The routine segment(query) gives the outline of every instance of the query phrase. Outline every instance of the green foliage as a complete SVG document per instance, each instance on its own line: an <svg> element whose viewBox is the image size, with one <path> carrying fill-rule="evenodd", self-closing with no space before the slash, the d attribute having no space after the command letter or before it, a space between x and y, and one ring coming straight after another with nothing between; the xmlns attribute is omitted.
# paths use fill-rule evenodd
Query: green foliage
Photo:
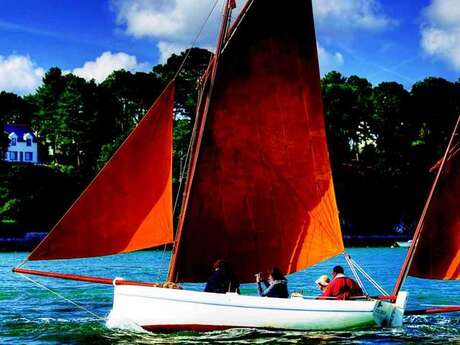
<svg viewBox="0 0 460 345"><path fill-rule="evenodd" d="M24 230L49 230L54 224L63 214L66 208L69 207L72 201L77 195L78 188L75 179L59 171L58 169L44 166L16 165L9 164L0 166L0 179L2 182L0 189L0 223L15 223L20 228Z"/></svg>
<svg viewBox="0 0 460 345"><path fill-rule="evenodd" d="M125 135L121 135L115 139L110 143L109 143L102 145L101 149L100 154L97 161L97 166L98 170L102 168L105 164L115 152L118 148L123 142L126 138L126 136Z"/></svg>
<svg viewBox="0 0 460 345"><path fill-rule="evenodd" d="M13 124L29 124L30 122L33 110L33 104L29 102L28 98L22 98L16 94L2 91L0 93L0 119L5 125L6 123Z"/></svg>
<svg viewBox="0 0 460 345"><path fill-rule="evenodd" d="M327 130L338 203L345 232L350 233L389 233L397 224L410 229L414 225L427 194L432 178L427 170L441 155L460 109L459 85L437 78L429 78L415 84L410 92L396 82L385 82L373 87L364 79L354 76L347 78L336 72L332 72L323 77L322 84Z"/></svg>
<svg viewBox="0 0 460 345"><path fill-rule="evenodd" d="M173 168L173 182L176 183L180 181L180 179L184 177L180 174L183 172L190 141L191 133L191 120L186 118L179 118L174 121L174 134L173 153L174 157Z"/></svg>
<svg viewBox="0 0 460 345"><path fill-rule="evenodd" d="M166 82L172 79L178 70L186 54L190 53L183 68L176 79L176 113L183 117L195 118L196 98L196 90L197 82L207 67L211 59L212 55L210 52L204 49L196 48L192 48L183 52L179 55L174 54L167 60L166 64L158 65L153 68L153 72L157 77Z"/></svg>
<svg viewBox="0 0 460 345"><path fill-rule="evenodd" d="M176 99L174 112L173 183L176 191L186 160L195 114L197 81L207 67L213 54L203 49L194 48L170 57L165 64L155 66L150 73L116 70L99 85L70 74L64 75L59 68L51 68L44 77L42 86L32 96L22 97L4 92L0 92L0 125L7 123L29 123L38 136L42 166L0 164L0 224L13 223L24 229L50 229L78 194L109 159L144 115L178 69L186 53L190 56L176 80ZM346 234L389 233L397 225L410 227L416 220L432 179L427 170L440 156L460 108L460 79L454 83L438 78L428 78L415 84L410 92L397 82L385 82L373 87L366 79L355 76L346 77L337 72L329 72L321 81L328 142L341 221ZM3 135L3 146L8 142Z"/></svg>
<svg viewBox="0 0 460 345"><path fill-rule="evenodd" d="M134 74L124 70L120 70L112 73L100 86L106 88L109 93L114 96L119 106L119 112L115 113L115 124L119 133L127 133L137 124L164 88L165 83L153 74L139 72Z"/></svg>

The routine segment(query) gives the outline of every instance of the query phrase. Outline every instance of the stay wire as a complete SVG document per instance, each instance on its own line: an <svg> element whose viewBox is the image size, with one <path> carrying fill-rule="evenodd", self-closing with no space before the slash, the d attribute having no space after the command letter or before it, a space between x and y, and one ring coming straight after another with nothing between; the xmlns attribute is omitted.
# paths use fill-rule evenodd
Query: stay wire
<svg viewBox="0 0 460 345"><path fill-rule="evenodd" d="M389 296L388 292L379 285L371 276L350 257L350 260L359 272L361 272L368 281L381 293L386 296Z"/></svg>
<svg viewBox="0 0 460 345"><path fill-rule="evenodd" d="M367 293L364 287L362 282L359 277L357 271L361 273L382 295L389 296L388 292L379 285L361 266L353 260L349 254L345 253L344 254L345 258L360 286L364 289L362 290Z"/></svg>
<svg viewBox="0 0 460 345"><path fill-rule="evenodd" d="M201 35L206 25L220 0L216 0L213 5L211 9L200 28L197 34L192 42L190 46L191 47L186 53L178 69L173 78L173 80L176 79L179 74L182 70L191 52L191 48L193 48Z"/></svg>
<svg viewBox="0 0 460 345"><path fill-rule="evenodd" d="M184 67L187 60L191 53L192 48L193 48L201 35L212 14L220 1L221 0L216 0L213 5L211 9L203 22L198 32L192 42L189 49L188 49L177 70L172 79L175 80L178 76ZM176 207L182 181L181 180L176 198L173 213L174 214ZM21 261L17 268L21 267L28 262L28 257ZM191 148L191 141L190 143L186 157L187 161ZM39 286L42 285L29 278L24 276L26 278L33 282ZM163 251L162 260L163 260L166 249L166 244ZM50 289L48 289L57 295L59 294ZM62 298L66 298L63 295ZM183 165L186 167L186 164ZM44 285L42 286L47 288Z"/></svg>
<svg viewBox="0 0 460 345"><path fill-rule="evenodd" d="M216 0L213 5L210 11L206 17L190 46L192 48L188 49L180 65L173 78L174 81L178 76L184 67L187 60L191 53L191 50L195 45L197 41L201 35L204 29L212 14L216 8L220 0ZM183 180L183 175L187 168L188 162L195 133L192 133L191 139L189 143L188 149L185 158L184 165L179 173L180 173L180 178L178 190L175 199L173 210L173 215L175 214L178 203L179 198Z"/></svg>
<svg viewBox="0 0 460 345"><path fill-rule="evenodd" d="M345 259L347 262L353 274L359 285L365 294L365 295L369 295L365 288L365 287L360 278L352 262L351 263L351 258L346 252L345 255Z"/></svg>
<svg viewBox="0 0 460 345"><path fill-rule="evenodd" d="M59 293L41 283L38 282L27 276L23 274L18 274L22 277L27 280L28 280L37 286L57 296L65 301L86 312L97 319L102 321L106 321L106 318L98 315L91 311L85 307L73 301Z"/></svg>
<svg viewBox="0 0 460 345"><path fill-rule="evenodd" d="M183 69L188 58L189 58L192 49L195 45L202 33L206 25L215 9L220 1L221 0L216 0L213 5L211 9L203 22L199 30L186 53L177 71L172 79L175 80ZM190 140L185 158L184 165L179 173L180 177L179 184L173 207L173 214L174 216L177 208L183 183L183 176L187 168L191 150L192 145L194 138L194 134L193 132ZM160 260L163 265L164 259L167 247L166 243L163 249L161 258ZM157 276L158 280L160 275L160 267L157 272Z"/></svg>

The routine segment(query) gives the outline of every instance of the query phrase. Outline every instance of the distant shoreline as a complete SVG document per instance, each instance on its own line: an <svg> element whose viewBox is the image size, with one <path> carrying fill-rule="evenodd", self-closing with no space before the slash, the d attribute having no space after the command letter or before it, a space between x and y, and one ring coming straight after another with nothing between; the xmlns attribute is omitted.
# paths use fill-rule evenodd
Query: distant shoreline
<svg viewBox="0 0 460 345"><path fill-rule="evenodd" d="M344 235L344 241L345 247L389 247L395 244L395 242L404 242L412 239L412 236L404 235L357 235L353 236L349 235Z"/></svg>
<svg viewBox="0 0 460 345"><path fill-rule="evenodd" d="M19 236L4 236L0 237L0 252L29 252L40 243L40 241L48 234L45 232L27 232ZM345 247L389 247L398 241L408 241L411 237L404 235L358 235L354 236L348 235L344 235L344 241Z"/></svg>
<svg viewBox="0 0 460 345"><path fill-rule="evenodd" d="M19 236L18 235L2 236L0 238L0 252L29 252L35 247L44 239L47 234L46 232L26 232Z"/></svg>

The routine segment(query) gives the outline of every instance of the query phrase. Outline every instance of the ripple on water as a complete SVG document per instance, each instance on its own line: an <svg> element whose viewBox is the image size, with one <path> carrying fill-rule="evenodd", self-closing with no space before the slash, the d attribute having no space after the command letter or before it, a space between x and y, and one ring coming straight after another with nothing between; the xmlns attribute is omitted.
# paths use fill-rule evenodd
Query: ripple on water
<svg viewBox="0 0 460 345"><path fill-rule="evenodd" d="M22 260L25 254L11 254L0 254L0 302L0 344L96 344L101 345L116 344L309 344L435 344L460 343L460 313L406 317L404 327L397 329L377 329L342 332L289 332L249 329L236 329L203 333L189 332L180 332L169 334L156 334L107 328L103 322L87 316L85 312L11 273L10 268ZM97 276L121 276L127 279L151 281L159 266L163 276L155 279L160 280L166 275L168 260L162 258L162 252L153 251L101 258L73 261L69 269L69 262L38 263L33 268ZM36 279L56 291L86 307L97 315L106 316L111 308L113 291L110 287L49 279ZM382 248L361 248L349 250L350 254L372 274L387 290L391 290L404 258L405 251ZM456 304L460 299L459 282L439 282L408 278L405 288L411 293L409 299L410 309L421 308L420 304ZM344 264L337 258L289 276L289 286L291 290L302 290L310 296L318 293L314 284L315 279L337 264ZM255 294L254 284L245 284L242 291L246 294ZM199 291L202 285L192 284L186 286Z"/></svg>
<svg viewBox="0 0 460 345"><path fill-rule="evenodd" d="M89 318L82 318L69 320L58 318L47 318L31 319L16 317L4 322L2 336L6 343L49 344L192 344L323 344L420 344L439 344L454 343L460 340L458 321L445 320L443 324L432 325L430 318L416 317L411 317L402 329L379 329L345 332L318 332L276 331L252 329L232 329L223 331L203 332L182 332L162 334L106 328L102 321Z"/></svg>

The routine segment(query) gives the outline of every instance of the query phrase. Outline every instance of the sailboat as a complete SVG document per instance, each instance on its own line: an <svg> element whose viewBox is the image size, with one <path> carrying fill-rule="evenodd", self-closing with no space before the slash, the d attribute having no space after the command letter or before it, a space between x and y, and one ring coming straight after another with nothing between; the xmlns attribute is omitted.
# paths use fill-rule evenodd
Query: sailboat
<svg viewBox="0 0 460 345"><path fill-rule="evenodd" d="M418 272L417 254L422 246L424 231L420 231L393 293L346 300L323 300L302 297L268 298L231 293L219 294L179 289L176 284L183 282L205 282L214 261L219 258L226 259L241 282L253 282L255 272L277 265L285 275L296 272L343 253L344 249L328 153L320 89L318 59L311 0L290 0L282 5L276 0L248 0L233 24L230 19L236 1L227 0L215 54L199 84L197 113L193 131L190 157L178 224L174 236L172 202L172 126L175 82L171 81L132 133L48 235L30 254L26 261L83 258L124 253L174 243L167 284L143 282L32 270L19 266L12 270L17 273L114 285L113 307L108 317L107 325L136 324L147 330L211 330L241 327L300 330L337 330L361 327L398 327L402 324L408 293L399 290L407 274ZM459 279L458 256L449 265L457 265L453 274L445 275L442 279ZM432 256L432 267L437 267L438 256Z"/></svg>

